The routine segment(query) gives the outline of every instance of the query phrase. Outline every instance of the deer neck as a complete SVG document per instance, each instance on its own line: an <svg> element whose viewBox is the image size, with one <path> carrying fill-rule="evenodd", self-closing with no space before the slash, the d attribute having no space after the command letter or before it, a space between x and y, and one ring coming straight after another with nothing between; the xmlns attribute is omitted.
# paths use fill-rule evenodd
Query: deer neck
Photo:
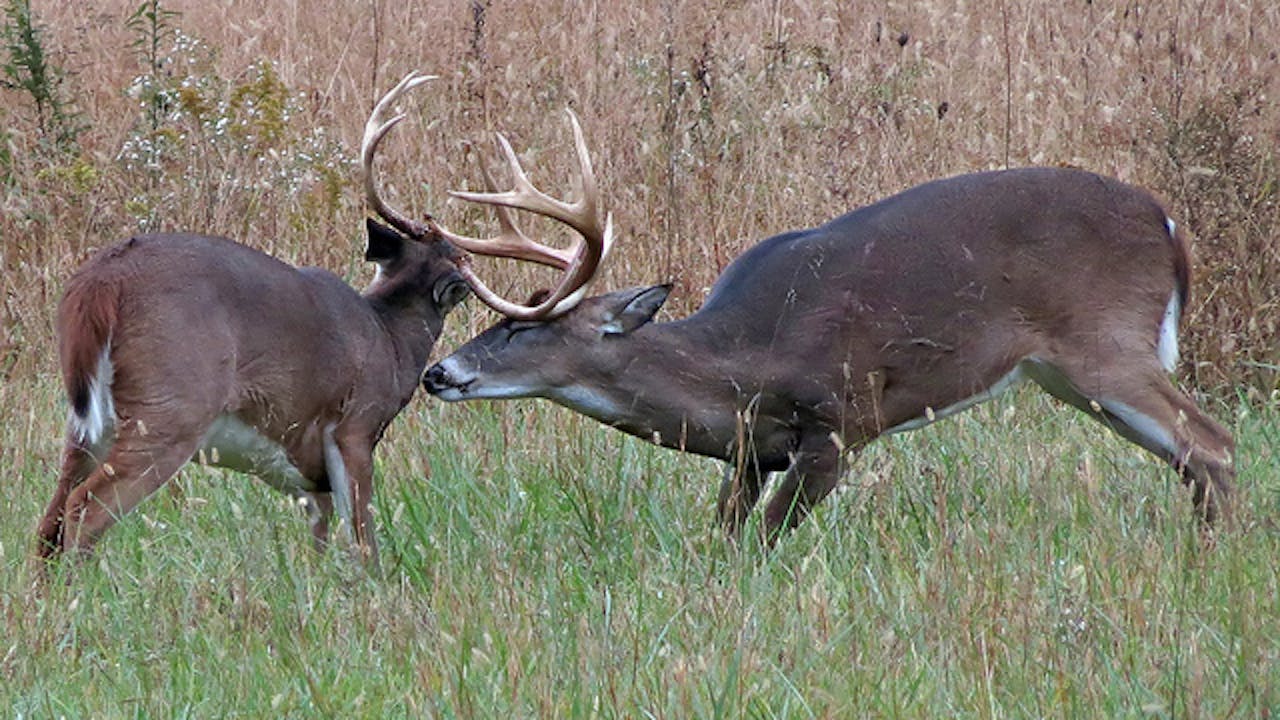
<svg viewBox="0 0 1280 720"><path fill-rule="evenodd" d="M550 400L655 444L725 459L742 433L737 409L748 402L742 397L739 373L731 369L752 367L709 341L706 333L692 320L647 325L626 336L601 339L608 351L584 363L572 362L571 380L546 392Z"/></svg>
<svg viewBox="0 0 1280 720"><path fill-rule="evenodd" d="M440 332L441 324L437 313L432 312L425 302L416 302L405 305L393 305L373 300L370 304L378 320L379 341L384 344L390 357L396 385L404 388L411 395L417 384Z"/></svg>

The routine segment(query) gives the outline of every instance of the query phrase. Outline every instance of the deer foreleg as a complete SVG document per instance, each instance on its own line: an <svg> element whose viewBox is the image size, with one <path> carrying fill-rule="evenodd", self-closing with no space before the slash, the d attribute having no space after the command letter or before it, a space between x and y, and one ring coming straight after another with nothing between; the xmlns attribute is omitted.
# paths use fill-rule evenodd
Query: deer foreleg
<svg viewBox="0 0 1280 720"><path fill-rule="evenodd" d="M803 436L783 480L769 501L765 511L764 537L768 544L772 544L782 532L798 525L837 485L842 469L843 450L831 434L818 432Z"/></svg>
<svg viewBox="0 0 1280 720"><path fill-rule="evenodd" d="M378 558L376 535L372 509L372 445L362 436L351 436L327 432L325 454L334 504L343 520L350 523L358 553L362 561L376 566Z"/></svg>
<svg viewBox="0 0 1280 720"><path fill-rule="evenodd" d="M718 518L727 536L732 540L736 540L742 527L758 500L763 486L767 481L769 473L760 469L757 463L750 458L741 458L726 464L725 474L720 487L717 508Z"/></svg>

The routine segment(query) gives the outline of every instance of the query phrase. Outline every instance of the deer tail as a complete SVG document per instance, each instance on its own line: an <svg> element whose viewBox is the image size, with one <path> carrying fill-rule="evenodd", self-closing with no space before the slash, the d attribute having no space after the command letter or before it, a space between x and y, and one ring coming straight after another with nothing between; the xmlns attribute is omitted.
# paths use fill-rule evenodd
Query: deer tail
<svg viewBox="0 0 1280 720"><path fill-rule="evenodd" d="M114 282L94 281L83 274L72 279L59 306L58 317L59 348L64 385L73 413L72 421L82 440L96 441L113 418L114 411L111 393L112 370L111 355L111 338L119 323L120 303L120 286Z"/></svg>
<svg viewBox="0 0 1280 720"><path fill-rule="evenodd" d="M1168 229L1170 242L1174 251L1174 269L1180 306L1185 309L1189 300L1191 259L1189 245L1185 234L1172 219L1166 217L1166 225Z"/></svg>
<svg viewBox="0 0 1280 720"><path fill-rule="evenodd" d="M1169 241L1174 254L1173 261L1175 288L1168 302L1160 327L1157 345L1157 353L1161 363L1167 371L1173 372L1178 362L1178 325L1189 300L1191 260L1189 246L1185 234L1179 229L1174 221L1166 216L1165 221Z"/></svg>

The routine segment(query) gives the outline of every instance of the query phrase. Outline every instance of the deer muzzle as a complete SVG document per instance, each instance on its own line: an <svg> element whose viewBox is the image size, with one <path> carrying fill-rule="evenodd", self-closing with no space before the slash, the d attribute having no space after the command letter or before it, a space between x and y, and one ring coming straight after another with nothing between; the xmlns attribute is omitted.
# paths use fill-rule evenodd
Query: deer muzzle
<svg viewBox="0 0 1280 720"><path fill-rule="evenodd" d="M451 372L449 358L433 365L425 371L422 377L422 384L425 390L431 394L447 401L455 401L463 399L467 389L474 379L459 377L456 369Z"/></svg>

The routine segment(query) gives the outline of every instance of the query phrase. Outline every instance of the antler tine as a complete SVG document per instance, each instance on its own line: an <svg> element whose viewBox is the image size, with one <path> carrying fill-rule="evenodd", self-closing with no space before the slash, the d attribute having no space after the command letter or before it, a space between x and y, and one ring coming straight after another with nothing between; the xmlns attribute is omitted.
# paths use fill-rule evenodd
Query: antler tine
<svg viewBox="0 0 1280 720"><path fill-rule="evenodd" d="M572 184L580 197L574 202L558 200L538 190L529 180L509 142L502 134L497 134L497 141L507 161L515 187L506 192L493 192L492 180L485 174L490 193L450 192L455 198L496 207L504 233L488 241L454 235L433 223L431 228L475 254L525 259L562 268L566 271L557 286L544 301L534 306L512 303L492 292L467 266L462 272L479 298L498 312L516 319L536 319L563 314L578 303L612 245L612 217L607 214L602 226L598 211L598 191L583 133L575 115L568 111L579 162L579 171ZM519 231L506 208L520 209L543 215L570 226L581 236L572 254L534 242Z"/></svg>
<svg viewBox="0 0 1280 720"><path fill-rule="evenodd" d="M595 257L593 252L576 254L573 263L554 290L541 303L532 306L511 302L494 292L476 275L469 262L469 256L464 256L458 264L459 271L478 299L500 314L516 320L534 320L555 317L568 311L577 305L583 298L603 256ZM606 217L602 240L599 245L591 243L583 244L587 248L599 246L608 249L612 243L612 217L610 213Z"/></svg>
<svg viewBox="0 0 1280 720"><path fill-rule="evenodd" d="M585 237L598 237L603 234L597 210L598 194L593 169L579 121L572 110L566 110L574 136L580 171L571 181L579 198L573 202L557 200L537 189L529 179L510 143L502 133L496 133L496 139L506 160L516 187L510 191L480 193L460 191L449 191L452 196L466 201L525 210L546 216L565 223Z"/></svg>
<svg viewBox="0 0 1280 720"><path fill-rule="evenodd" d="M399 114L385 121L381 120L386 110L408 91L437 77L429 75L420 75L415 71L411 71L376 103L367 121L361 145L361 158L366 198L375 213L397 229L413 238L421 239L428 232L428 227L411 219L388 205L378 194L373 167L377 147L388 132L404 118L404 114Z"/></svg>
<svg viewBox="0 0 1280 720"><path fill-rule="evenodd" d="M433 219L428 220L431 229L465 250L478 254L495 257L505 257L533 262L564 270L570 266L574 255L570 252L542 244L527 237L517 224L512 209L503 205L493 205L502 232L493 238L483 239L452 233ZM488 168L481 161L480 166L489 194L496 194L496 185Z"/></svg>

